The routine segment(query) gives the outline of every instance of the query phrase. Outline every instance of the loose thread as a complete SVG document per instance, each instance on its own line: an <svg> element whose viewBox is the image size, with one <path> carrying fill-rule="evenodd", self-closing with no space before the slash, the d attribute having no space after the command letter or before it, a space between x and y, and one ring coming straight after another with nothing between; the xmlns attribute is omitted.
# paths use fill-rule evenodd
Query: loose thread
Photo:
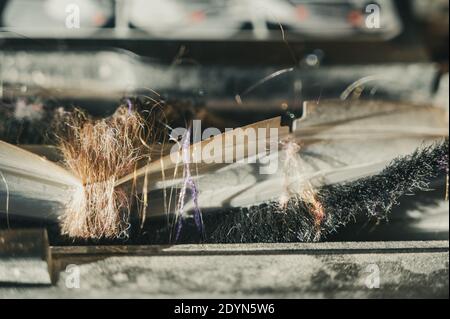
<svg viewBox="0 0 450 319"><path fill-rule="evenodd" d="M184 209L186 201L186 194L188 190L192 199L194 207L194 221L198 230L201 234L203 239L204 233L204 229L203 224L202 213L198 201L198 196L199 192L196 184L192 177L189 164L190 160L189 145L190 147L190 129L185 134L182 145L183 173L183 185L181 189L179 198L178 203L177 214L178 218L176 230L176 235L175 239L177 242L180 237L185 213Z"/></svg>
<svg viewBox="0 0 450 319"><path fill-rule="evenodd" d="M6 191L6 218L7 226L8 230L10 228L9 213L9 205L10 195L9 186L5 177L1 171L0 170L0 174L5 185Z"/></svg>

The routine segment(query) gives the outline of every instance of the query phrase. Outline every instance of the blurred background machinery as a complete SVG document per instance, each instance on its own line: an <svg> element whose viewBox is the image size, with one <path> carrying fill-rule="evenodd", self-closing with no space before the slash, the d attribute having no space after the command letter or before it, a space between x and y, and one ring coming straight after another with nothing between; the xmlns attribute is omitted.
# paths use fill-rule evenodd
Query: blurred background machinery
<svg viewBox="0 0 450 319"><path fill-rule="evenodd" d="M448 64L449 2L444 0L383 0L373 1L357 0L319 1L297 0L203 0L188 1L168 0L0 0L0 139L19 144L45 144L46 111L61 106L81 106L97 117L114 112L120 99L127 97L150 99L173 105L181 112L187 109L202 110L217 128L235 127L278 115L288 120L301 115L301 104L307 100L361 98L429 104L448 109ZM270 245L262 247L268 256L258 256L258 246L234 247L237 252L246 251L260 268L247 272L237 266L235 275L248 279L275 259L292 261L303 269L304 257L295 259L296 253L317 256L317 272L307 276L311 284L308 290L272 285L271 291L278 296L327 290L331 296L365 294L351 285L342 292L332 279L339 277L341 285L376 254L381 264L392 270L391 288L382 292L370 291L373 296L382 296L396 287L396 275L400 268L405 284L398 293L403 296L409 292L411 296L448 296L448 202L444 201L445 183L437 180L434 190L403 201L388 224L374 226L357 223L329 240L334 241L393 241L392 245L367 243L354 259L351 245L338 246L290 246L283 250ZM140 266L135 267L158 287L171 286L164 278L165 270L160 268L161 278ZM222 293L247 292L260 293L258 282L251 287L228 284ZM425 269L424 274L408 281L425 260L437 260L438 269ZM55 254L71 262L90 249L73 253L56 247ZM116 275L136 277L136 272L125 273L134 266L133 261L116 261L124 270ZM220 258L209 257L197 265L206 269L209 261L224 264ZM113 269L107 280L106 290L116 286ZM35 221L22 221L12 227L36 227ZM394 243L408 240L429 240L423 247L410 242ZM59 242L49 227L49 243L55 246ZM180 282L181 291L190 295L192 289ZM211 255L231 254L219 247ZM211 283L221 274L209 272ZM15 296L16 291L3 291L5 296ZM167 293L164 289L154 288L157 295ZM97 269L108 269L106 263L99 265ZM236 260L227 258L233 266L238 265ZM89 258L97 258L93 249ZM214 293L213 286L204 290ZM186 247L190 252L197 247Z"/></svg>
<svg viewBox="0 0 450 319"><path fill-rule="evenodd" d="M0 2L0 80L1 118L0 137L8 142L23 144L40 144L46 142L44 130L48 128L46 112L60 106L82 106L98 117L113 112L122 98L135 97L171 104L181 113L194 109L217 128L236 127L280 115L287 121L301 115L302 103L307 100L360 98L431 104L448 109L448 1L402 1L385 0L373 2L354 0L326 1L290 0L243 1L201 0L192 1L90 0L57 1L10 0ZM448 217L448 204L438 200L443 192L442 185L426 196L436 196L438 202L433 210L438 215L421 238L448 239ZM393 225L390 231L363 233L368 238L383 238L388 233L393 239L414 239L419 230L397 232ZM408 219L419 222L420 208L412 204ZM408 228L402 216L397 227ZM348 237L355 240L359 238L352 229Z"/></svg>

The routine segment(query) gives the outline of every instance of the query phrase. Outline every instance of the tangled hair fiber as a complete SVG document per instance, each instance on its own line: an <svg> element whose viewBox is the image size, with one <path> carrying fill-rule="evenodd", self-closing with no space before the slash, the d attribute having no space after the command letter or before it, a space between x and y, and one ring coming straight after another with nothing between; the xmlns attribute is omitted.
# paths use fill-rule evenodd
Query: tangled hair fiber
<svg viewBox="0 0 450 319"><path fill-rule="evenodd" d="M57 137L59 148L63 156L65 166L76 176L80 179L82 185L71 200L61 218L61 230L63 234L73 238L93 239L108 238L122 238L127 236L129 227L130 203L131 194L126 193L115 185L118 179L132 172L139 161L147 157L149 153L149 147L147 143L149 136L148 121L142 117L138 112L127 106L120 106L111 117L96 120L89 117L82 111L77 109L72 112L64 113L58 121L62 126L58 131Z"/></svg>
<svg viewBox="0 0 450 319"><path fill-rule="evenodd" d="M419 191L428 191L431 180L443 173L448 173L448 140L419 149L407 156L395 159L383 170L378 174L347 183L325 186L318 190L316 197L323 207L325 214L318 228L317 220L311 212L310 204L302 200L300 196L291 197L286 205L281 209L277 201L247 208L234 210L221 214L209 214L204 216L205 229L209 230L207 241L217 243L283 242L308 242L321 240L341 227L346 225L358 216L362 215L369 218L386 219L394 206L397 205L400 197Z"/></svg>

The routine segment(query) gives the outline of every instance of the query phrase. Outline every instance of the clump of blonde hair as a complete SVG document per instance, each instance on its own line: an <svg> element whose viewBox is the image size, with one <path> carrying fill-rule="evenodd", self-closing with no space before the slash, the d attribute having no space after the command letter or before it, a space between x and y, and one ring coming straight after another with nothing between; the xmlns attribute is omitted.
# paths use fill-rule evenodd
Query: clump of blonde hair
<svg viewBox="0 0 450 319"><path fill-rule="evenodd" d="M129 107L121 106L112 116L102 119L92 119L80 110L62 114L59 120L62 126L57 135L58 145L64 159L64 164L74 175L78 177L83 185L74 195L61 218L61 225L62 233L74 238L94 239L105 238L119 238L127 236L129 227L130 203L131 196L116 186L116 181L122 177L133 172L138 162L149 155L146 139L146 122L138 112Z"/></svg>

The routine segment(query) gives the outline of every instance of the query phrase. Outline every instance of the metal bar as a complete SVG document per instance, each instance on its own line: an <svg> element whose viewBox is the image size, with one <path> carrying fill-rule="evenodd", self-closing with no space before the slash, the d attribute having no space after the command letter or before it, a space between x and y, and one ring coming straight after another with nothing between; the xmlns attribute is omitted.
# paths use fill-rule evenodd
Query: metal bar
<svg viewBox="0 0 450 319"><path fill-rule="evenodd" d="M54 246L50 247L52 256L56 258L62 258L66 256L118 256L123 255L156 256L199 255L266 255L289 254L350 254L373 253L410 253L433 252L449 252L449 241L401 241L399 242L335 242L313 243L275 243L253 244L208 244L176 245L172 246L164 245L94 246Z"/></svg>

